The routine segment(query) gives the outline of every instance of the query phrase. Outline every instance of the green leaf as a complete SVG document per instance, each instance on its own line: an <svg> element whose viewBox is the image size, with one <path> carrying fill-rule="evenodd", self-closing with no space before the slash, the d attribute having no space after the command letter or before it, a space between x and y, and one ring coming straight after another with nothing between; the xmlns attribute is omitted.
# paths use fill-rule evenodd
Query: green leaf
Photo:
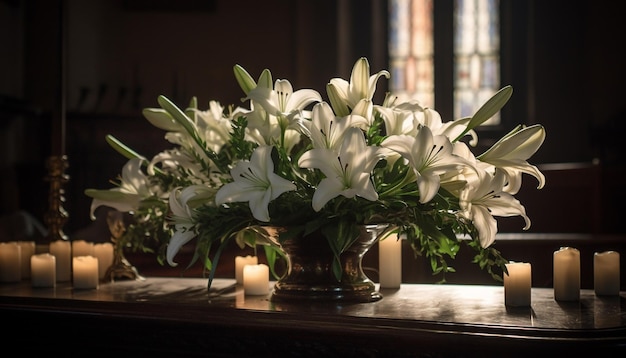
<svg viewBox="0 0 626 358"><path fill-rule="evenodd" d="M275 279L279 279L280 277L276 272L276 264L277 258L284 257L283 252L278 248L274 246L267 245L263 245L263 249L265 252L265 258L267 259L267 263L270 268L270 272Z"/></svg>
<svg viewBox="0 0 626 358"><path fill-rule="evenodd" d="M214 256L212 266L216 267L219 261L221 254L230 241L228 240L224 240L220 245ZM208 288L210 289L213 280L215 275L216 270L212 269L211 269L208 281Z"/></svg>

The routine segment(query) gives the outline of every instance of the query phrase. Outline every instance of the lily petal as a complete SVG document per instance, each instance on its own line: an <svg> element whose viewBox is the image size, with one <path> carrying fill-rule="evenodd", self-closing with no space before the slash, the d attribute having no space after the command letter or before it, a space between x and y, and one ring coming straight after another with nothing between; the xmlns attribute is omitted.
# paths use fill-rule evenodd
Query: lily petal
<svg viewBox="0 0 626 358"><path fill-rule="evenodd" d="M273 172L274 166L271 156L273 146L259 146L254 151L249 162L247 161L241 161L230 171L234 181L226 184L220 188L216 195L215 201L218 206L227 202L243 202L247 201L255 219L265 222L270 220L268 209L269 202L285 192L295 190L296 188L295 184L279 176Z"/></svg>
<svg viewBox="0 0 626 358"><path fill-rule="evenodd" d="M517 193L521 185L521 174L526 173L535 177L538 181L538 189L542 189L545 184L545 177L536 166L529 164L527 161L539 148L543 143L545 139L545 128L539 124L527 127L519 126L502 138L484 153L477 157L481 161L487 163L504 170L510 183L507 191L513 194Z"/></svg>
<svg viewBox="0 0 626 358"><path fill-rule="evenodd" d="M176 230L172 236L167 246L166 255L167 261L170 266L174 267L178 265L178 263L174 262L174 258L179 251L183 246L194 238L198 234L192 231Z"/></svg>
<svg viewBox="0 0 626 358"><path fill-rule="evenodd" d="M362 131L358 128L349 128L346 132L345 138L339 152L325 148L316 148L303 153L298 162L302 168L318 168L327 176L319 183L314 195L314 210L319 211L329 200L340 195L349 198L359 196L368 200L378 200L378 195L370 178L371 172L383 155L380 147L367 146Z"/></svg>

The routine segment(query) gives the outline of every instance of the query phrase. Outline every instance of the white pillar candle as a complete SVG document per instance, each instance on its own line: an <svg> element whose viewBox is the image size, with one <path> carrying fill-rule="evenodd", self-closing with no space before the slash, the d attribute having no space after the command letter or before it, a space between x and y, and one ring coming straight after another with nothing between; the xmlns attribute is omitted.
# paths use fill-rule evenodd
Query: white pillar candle
<svg viewBox="0 0 626 358"><path fill-rule="evenodd" d="M510 262L505 265L509 274L505 273L503 278L504 280L505 305L512 306L522 307L531 305L531 287L532 283L531 272L531 264L522 262Z"/></svg>
<svg viewBox="0 0 626 358"><path fill-rule="evenodd" d="M99 279L98 274L98 259L93 256L77 256L73 258L73 266L72 270L73 276L73 287L79 289L91 289L98 288Z"/></svg>
<svg viewBox="0 0 626 358"><path fill-rule="evenodd" d="M603 252L596 252L594 255L594 289L596 295L619 295L620 291L620 256L618 252L612 251L607 251Z"/></svg>
<svg viewBox="0 0 626 358"><path fill-rule="evenodd" d="M578 249L567 247L563 247L553 253L553 281L555 300L560 301L575 301L580 299L580 254Z"/></svg>
<svg viewBox="0 0 626 358"><path fill-rule="evenodd" d="M56 278L57 282L66 282L71 280L71 267L72 263L71 258L71 245L70 241L64 240L57 240L49 243L49 253L55 257L56 265Z"/></svg>
<svg viewBox="0 0 626 358"><path fill-rule="evenodd" d="M107 271L113 263L114 253L113 243L95 243L94 246L94 256L98 258L98 270L99 278L101 281L104 277Z"/></svg>
<svg viewBox="0 0 626 358"><path fill-rule="evenodd" d="M17 282L21 281L21 247L15 242L0 242L0 282Z"/></svg>
<svg viewBox="0 0 626 358"><path fill-rule="evenodd" d="M93 250L94 246L93 242L88 242L84 240L75 240L77 241L72 241L72 257L83 256L93 256L94 254Z"/></svg>
<svg viewBox="0 0 626 358"><path fill-rule="evenodd" d="M22 279L27 279L31 277L31 259L30 261L31 256L35 254L36 245L34 241L19 241L17 242L21 249L21 275Z"/></svg>
<svg viewBox="0 0 626 358"><path fill-rule="evenodd" d="M247 265L243 267L243 277L244 293L247 295L267 295L269 292L269 267L264 264L260 264L256 265Z"/></svg>
<svg viewBox="0 0 626 358"><path fill-rule="evenodd" d="M38 254L32 255L30 259L31 273L31 282L33 287L54 287L56 283L56 257L48 253Z"/></svg>
<svg viewBox="0 0 626 358"><path fill-rule="evenodd" d="M397 234L391 234L379 242L379 282L381 288L398 288L401 286L402 276L402 240L397 238Z"/></svg>
<svg viewBox="0 0 626 358"><path fill-rule="evenodd" d="M245 265L258 265L258 257L248 255L244 257L242 256L235 256L235 274L236 282L239 286L243 284L243 270Z"/></svg>

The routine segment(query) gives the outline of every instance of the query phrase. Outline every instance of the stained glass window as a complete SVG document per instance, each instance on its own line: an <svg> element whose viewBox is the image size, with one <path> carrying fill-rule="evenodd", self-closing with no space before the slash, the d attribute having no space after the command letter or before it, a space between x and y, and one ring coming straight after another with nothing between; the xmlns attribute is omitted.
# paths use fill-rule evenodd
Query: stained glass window
<svg viewBox="0 0 626 358"><path fill-rule="evenodd" d="M498 0L455 0L454 17L454 46L455 64L454 89L454 110L455 118L470 116L499 89L500 84L499 51L500 47L499 42ZM495 124L499 122L499 118L495 116L487 124Z"/></svg>
<svg viewBox="0 0 626 358"><path fill-rule="evenodd" d="M391 78L390 89L401 100L417 99L425 105L433 108L434 102L434 78L433 21L432 0L390 0L390 38L389 45Z"/></svg>
<svg viewBox="0 0 626 358"><path fill-rule="evenodd" d="M454 72L452 94L454 101L453 117L458 118L472 115L482 104L500 88L500 73L499 0L454 0L453 13L453 27L450 31L451 38L441 40L451 42L454 49L453 69L445 69ZM437 80L434 75L437 61L434 51L434 39L433 24L435 20L433 9L433 0L390 0L389 42L390 68L392 75L390 90L403 100L416 99L428 106L434 107L434 89L437 84ZM485 124L498 124L500 119L497 115Z"/></svg>

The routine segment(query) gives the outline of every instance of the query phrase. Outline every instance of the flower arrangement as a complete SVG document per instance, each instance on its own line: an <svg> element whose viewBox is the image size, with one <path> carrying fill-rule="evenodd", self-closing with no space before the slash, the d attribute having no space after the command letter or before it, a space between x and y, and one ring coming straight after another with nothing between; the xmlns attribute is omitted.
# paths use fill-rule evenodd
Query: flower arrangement
<svg viewBox="0 0 626 358"><path fill-rule="evenodd" d="M183 245L195 240L195 254L189 266L199 261L211 272L209 286L221 251L233 239L241 247L263 247L273 273L274 263L282 257L281 240L301 232L322 231L336 258L355 238L358 225L384 223L409 242L416 255L425 255L429 260L434 274L455 272L449 262L464 245L475 251L474 261L498 280L507 262L493 246L497 229L496 216L523 216L526 230L531 224L524 207L514 196L519 191L523 173L535 176L540 190L546 182L543 174L527 161L541 146L546 136L543 125L518 125L484 153L475 156L470 148L478 143L476 128L494 115L506 104L512 93L511 86L503 87L472 116L444 122L437 111L414 101L400 102L389 92L381 105L372 100L379 80L390 75L385 69L371 75L368 60L360 57L353 67L350 79L332 78L326 86L326 102L320 93L311 89L294 90L291 83L283 78L273 81L271 72L266 68L256 80L240 65L234 66L234 74L245 96L241 101L249 106L223 107L218 101L210 101L208 110L200 110L194 97L183 110L163 96L158 97L159 108L145 108L142 115L153 125L165 131L165 139L174 146L149 159L137 153L112 136L106 136L109 144L128 159L114 188L102 190L88 189L84 192L92 198L92 213L101 204L132 213L134 219L124 236L125 245L146 248L149 240L158 244L160 262L176 266L175 257ZM279 225L290 229L276 238L264 228Z"/></svg>

